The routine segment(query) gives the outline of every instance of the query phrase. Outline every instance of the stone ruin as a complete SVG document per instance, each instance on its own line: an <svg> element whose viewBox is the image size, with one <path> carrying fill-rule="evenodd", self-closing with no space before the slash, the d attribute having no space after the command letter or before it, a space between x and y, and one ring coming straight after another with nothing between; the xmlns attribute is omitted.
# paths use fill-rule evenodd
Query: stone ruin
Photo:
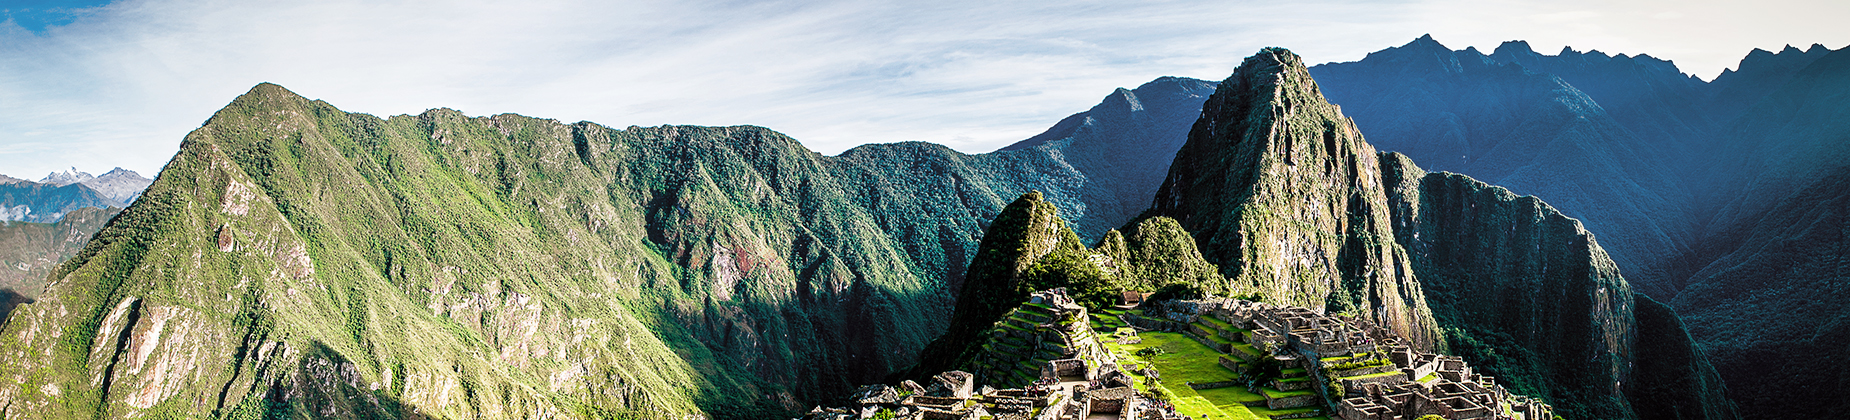
<svg viewBox="0 0 1850 420"><path fill-rule="evenodd" d="M1304 367L1318 382L1341 384L1344 395L1326 395L1338 420L1411 420L1431 413L1452 420L1545 420L1553 418L1552 407L1528 397L1511 394L1492 377L1475 373L1461 357L1412 351L1399 336L1356 316L1327 316L1303 307L1286 307L1225 297L1160 303L1156 312L1161 319L1137 321L1195 335L1188 327L1204 316L1212 316L1248 331L1235 338L1266 350L1287 367ZM1209 340L1197 339L1213 347Z"/></svg>
<svg viewBox="0 0 1850 420"><path fill-rule="evenodd" d="M803 420L856 420L880 417L913 420L1082 420L1096 414L1115 415L1121 419L1154 420L1182 420L1169 405L1156 403L1135 391L1131 377L1118 369L1114 359L1097 341L1089 326L1084 308L1075 304L1062 288L1033 293L1028 302L1007 316L992 329L993 338L985 345L987 354L974 364L990 374L984 375L958 371L943 372L924 381L924 385L907 379L896 387L880 384L863 386L850 399L852 406L835 408L816 407ZM998 389L990 385L1017 381L1014 387Z"/></svg>

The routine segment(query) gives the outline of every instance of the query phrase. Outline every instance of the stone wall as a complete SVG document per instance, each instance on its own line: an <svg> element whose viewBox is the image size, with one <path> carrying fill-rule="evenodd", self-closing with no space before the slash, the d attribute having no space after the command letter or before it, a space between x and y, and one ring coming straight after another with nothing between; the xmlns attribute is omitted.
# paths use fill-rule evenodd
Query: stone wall
<svg viewBox="0 0 1850 420"><path fill-rule="evenodd" d="M1339 370L1330 372L1329 376L1334 377L1347 377L1360 376L1394 371L1398 370L1396 366L1389 364L1379 366L1345 370Z"/></svg>
<svg viewBox="0 0 1850 420"><path fill-rule="evenodd" d="M1190 338L1220 353L1231 353L1233 350L1230 344L1216 342L1203 336L1191 331L1185 331L1184 334Z"/></svg>
<svg viewBox="0 0 1850 420"><path fill-rule="evenodd" d="M1238 381L1223 381L1219 382L1199 383L1191 383L1187 384L1191 389L1198 390L1214 389L1230 387L1239 385Z"/></svg>
<svg viewBox="0 0 1850 420"><path fill-rule="evenodd" d="M1274 398L1264 394L1268 408L1276 410L1313 406L1319 403L1319 395L1313 394L1281 398Z"/></svg>
<svg viewBox="0 0 1850 420"><path fill-rule="evenodd" d="M1374 383L1385 385L1394 385L1409 382L1410 380L1406 375L1385 375L1358 379L1337 379L1345 389L1357 389L1365 384Z"/></svg>

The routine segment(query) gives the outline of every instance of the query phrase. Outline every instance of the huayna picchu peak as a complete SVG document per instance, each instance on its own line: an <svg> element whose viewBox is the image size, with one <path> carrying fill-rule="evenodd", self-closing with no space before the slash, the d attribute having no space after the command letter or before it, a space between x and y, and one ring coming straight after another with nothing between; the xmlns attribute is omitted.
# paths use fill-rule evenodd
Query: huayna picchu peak
<svg viewBox="0 0 1850 420"><path fill-rule="evenodd" d="M257 84L190 133L154 181L119 168L99 177L71 169L37 182L0 177L6 215L0 242L21 250L0 260L28 278L0 277L7 305L19 304L1 324L0 419L594 418L1019 419L1321 419L1368 420L1737 419L1734 395L1747 395L1710 356L1716 308L1689 308L1689 302L1728 302L1724 280L1685 285L1667 281L1678 273L1773 272L1765 259L1834 249L1790 243L1790 237L1836 238L1820 230L1793 231L1797 219L1831 222L1841 174L1813 182L1801 171L1770 171L1752 180L1678 177L1658 160L1707 161L1693 150L1660 150L1691 133L1717 132L1713 115L1768 115L1793 104L1826 101L1841 51L1757 52L1709 85L1650 55L1540 54L1518 41L1489 53L1447 48L1429 35L1358 62L1311 67L1284 47L1259 49L1219 82L1169 76L1116 91L1039 134L990 153L966 154L929 142L865 144L828 157L773 129L755 126L611 127L506 114L473 117L449 108L385 117L349 112L270 83ZM1828 137L1788 143L1725 168L1749 171L1785 156L1828 167ZM1761 221L1733 247L1692 248L1689 233L1735 219ZM1696 183L1738 189L1757 184L1795 193L1762 204L1691 191ZM1731 203L1707 219L1650 220L1653 211L1687 211L1696 196ZM1605 179L1547 186L1565 168L1518 164L1527 151ZM1637 200L1584 223L1576 213L1617 194ZM1668 254L1730 262L1700 269L1647 264ZM1810 131L1747 121L1724 127L1799 138ZM1651 281L1635 286L1620 270L1636 266ZM1711 106L1726 97L1754 99L1750 106ZM1797 266L1826 271L1835 260ZM1390 138L1379 150L1365 135Z"/></svg>

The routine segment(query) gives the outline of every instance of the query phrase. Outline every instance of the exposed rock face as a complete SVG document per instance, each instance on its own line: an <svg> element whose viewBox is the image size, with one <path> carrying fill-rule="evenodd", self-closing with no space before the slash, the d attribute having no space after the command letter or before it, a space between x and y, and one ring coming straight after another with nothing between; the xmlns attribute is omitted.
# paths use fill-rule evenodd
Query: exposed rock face
<svg viewBox="0 0 1850 420"><path fill-rule="evenodd" d="M1364 314L1407 338L1416 348L1433 349L1440 336L1404 250L1395 241L1376 153L1339 109L1325 100L1297 55L1274 47L1246 59L1209 99L1156 197L1152 213L1173 218L1194 235L1208 261L1219 264L1234 293L1256 292L1285 304Z"/></svg>

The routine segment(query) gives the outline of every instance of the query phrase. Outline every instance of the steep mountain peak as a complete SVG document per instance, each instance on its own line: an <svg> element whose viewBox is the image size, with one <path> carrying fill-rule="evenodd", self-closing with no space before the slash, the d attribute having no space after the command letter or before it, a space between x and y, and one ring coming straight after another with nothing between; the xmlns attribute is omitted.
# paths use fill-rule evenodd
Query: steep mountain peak
<svg viewBox="0 0 1850 420"><path fill-rule="evenodd" d="M1409 46L1424 46L1442 48L1447 48L1429 34L1425 34L1420 37L1402 46L1404 47Z"/></svg>
<svg viewBox="0 0 1850 420"><path fill-rule="evenodd" d="M52 172L38 182L44 184L49 184L57 186L62 186L85 181L96 178L91 174L79 171L74 166L68 170L60 172Z"/></svg>
<svg viewBox="0 0 1850 420"><path fill-rule="evenodd" d="M117 167L103 175L81 182L91 188L111 199L125 203L133 202L148 187L152 184L152 180L142 176L137 172Z"/></svg>
<svg viewBox="0 0 1850 420"><path fill-rule="evenodd" d="M1539 55L1526 40L1512 40L1504 42L1497 47L1492 54L1493 57L1500 56L1532 56Z"/></svg>
<svg viewBox="0 0 1850 420"><path fill-rule="evenodd" d="M143 178L139 173L119 167L116 167L97 178L127 177L134 178Z"/></svg>
<svg viewBox="0 0 1850 420"><path fill-rule="evenodd" d="M1325 100L1300 57L1283 48L1270 47L1246 59L1210 96L1156 197L1151 214L1172 217L1194 234L1207 261L1219 265L1234 293L1256 292L1283 303L1335 311L1368 314L1424 349L1435 345L1437 331L1401 250L1397 246L1349 238L1392 237L1374 148L1363 141L1352 121L1342 115L1339 108Z"/></svg>
<svg viewBox="0 0 1850 420"><path fill-rule="evenodd" d="M205 125L210 126L216 122L223 123L222 119L231 115L252 116L259 110L287 110L306 111L309 100L279 85L268 82L263 82L256 85L248 91L234 99L224 108L215 113L212 118L207 121ZM306 115L302 111L296 115Z"/></svg>

